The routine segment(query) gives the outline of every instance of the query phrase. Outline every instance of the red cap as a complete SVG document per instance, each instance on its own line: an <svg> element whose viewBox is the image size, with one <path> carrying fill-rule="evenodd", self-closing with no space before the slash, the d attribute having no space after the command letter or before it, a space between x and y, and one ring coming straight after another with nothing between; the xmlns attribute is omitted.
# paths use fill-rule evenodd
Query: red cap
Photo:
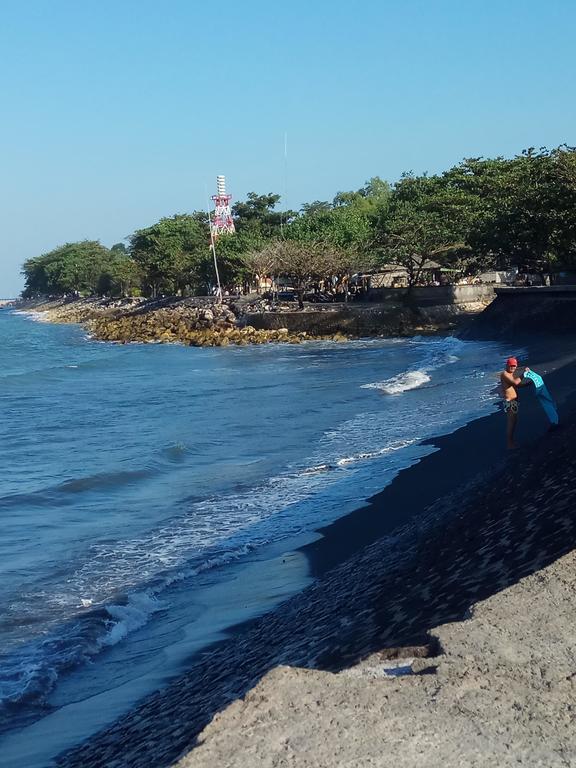
<svg viewBox="0 0 576 768"><path fill-rule="evenodd" d="M506 361L506 366L509 367L513 367L511 366L517 367L518 363L517 359L514 357L509 357Z"/></svg>

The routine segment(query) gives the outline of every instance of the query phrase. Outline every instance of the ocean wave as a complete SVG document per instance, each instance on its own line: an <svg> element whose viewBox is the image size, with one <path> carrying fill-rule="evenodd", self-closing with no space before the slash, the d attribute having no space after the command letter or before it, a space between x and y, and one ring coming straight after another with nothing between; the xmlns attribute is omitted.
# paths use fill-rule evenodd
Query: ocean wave
<svg viewBox="0 0 576 768"><path fill-rule="evenodd" d="M431 381L431 373L442 367L456 363L460 359L457 352L461 350L465 342L454 337L450 337L437 340L425 340L420 337L415 337L410 343L418 348L423 348L423 354L421 360L406 370L383 381L360 385L364 389L375 389L391 395L399 394L422 387Z"/></svg>
<svg viewBox="0 0 576 768"><path fill-rule="evenodd" d="M330 460L292 468L284 475L273 477L257 488L251 486L228 495L194 501L187 513L166 525L134 539L93 544L75 569L67 572L66 581L45 591L31 586L29 610L37 612L39 599L47 614L53 617L43 632L24 646L15 646L4 656L0 674L0 707L17 706L24 702L42 706L63 672L88 663L106 648L116 645L146 625L154 615L165 607L164 594L171 587L213 569L223 567L272 542L292 535L306 525L314 527L314 519L325 522L315 504L309 509L307 522L291 511L292 507L312 496L334 478L343 477L351 465L359 465L412 445L418 438L394 440L378 448L342 454L342 430L327 433L325 449ZM360 421L352 420L345 429L348 436L347 445L372 444L380 433L376 424L372 435ZM20 593L17 612L21 620L28 595ZM120 586L125 597L109 597ZM221 522L215 529L211 522L215 518Z"/></svg>
<svg viewBox="0 0 576 768"><path fill-rule="evenodd" d="M156 470L152 467L142 470L129 470L96 474L67 480L55 485L27 493L10 494L0 498L0 508L18 507L22 505L39 506L58 506L64 502L63 495L79 494L90 491L102 489L112 490L148 479L156 474Z"/></svg>
<svg viewBox="0 0 576 768"><path fill-rule="evenodd" d="M113 622L100 642L100 647L113 646L125 638L129 634L144 626L152 615L162 608L163 604L155 594L144 592L130 595L126 604L113 604L106 606L106 611Z"/></svg>
<svg viewBox="0 0 576 768"><path fill-rule="evenodd" d="M403 392L418 388L431 381L431 377L423 370L417 370L415 371L407 371L390 378L385 381L362 385L362 388L369 389L377 389L389 394L399 394Z"/></svg>
<svg viewBox="0 0 576 768"><path fill-rule="evenodd" d="M223 566L235 561L249 553L254 548L247 544L232 551L224 552L208 557L194 567L184 568L156 579L147 589L134 592L111 603L96 605L91 598L81 598L77 608L90 609L81 611L71 619L54 627L47 633L1 656L0 675L0 715L7 710L23 705L42 706L64 672L91 662L102 651L123 641L132 633L144 627L156 613L167 608L160 596L169 587L206 571Z"/></svg>
<svg viewBox="0 0 576 768"><path fill-rule="evenodd" d="M47 315L43 312L35 310L11 310L13 314L24 316L31 320L35 322L49 323L50 321Z"/></svg>
<svg viewBox="0 0 576 768"><path fill-rule="evenodd" d="M364 452L354 455L344 457L337 460L336 464L341 467L344 466L362 461L366 461L378 458L395 451L401 450L417 443L421 440L418 436L414 438L408 439L398 441L378 450L370 452Z"/></svg>
<svg viewBox="0 0 576 768"><path fill-rule="evenodd" d="M105 648L114 645L124 639L128 634L145 625L151 616L163 606L152 593L135 593L127 598L126 602L94 608L79 615L40 637L9 653L4 653L0 670L0 712L24 704L33 704L41 706L56 684L62 673L87 663Z"/></svg>
<svg viewBox="0 0 576 768"><path fill-rule="evenodd" d="M312 475L329 471L334 468L334 465L325 463L305 468L302 472L303 475Z"/></svg>
<svg viewBox="0 0 576 768"><path fill-rule="evenodd" d="M81 493L85 491L102 488L112 488L125 485L130 484L139 480L146 479L154 474L153 469L146 469L144 470L130 470L115 472L100 473L100 474L67 480L59 484L54 490L69 493Z"/></svg>

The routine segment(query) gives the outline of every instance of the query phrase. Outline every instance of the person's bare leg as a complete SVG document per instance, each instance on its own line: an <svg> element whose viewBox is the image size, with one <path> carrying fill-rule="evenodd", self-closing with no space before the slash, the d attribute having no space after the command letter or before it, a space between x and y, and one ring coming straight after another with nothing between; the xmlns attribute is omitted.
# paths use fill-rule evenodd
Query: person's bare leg
<svg viewBox="0 0 576 768"><path fill-rule="evenodd" d="M507 415L507 448L512 449L516 448L516 443L515 445L514 438L515 430L517 422L517 413L510 410Z"/></svg>

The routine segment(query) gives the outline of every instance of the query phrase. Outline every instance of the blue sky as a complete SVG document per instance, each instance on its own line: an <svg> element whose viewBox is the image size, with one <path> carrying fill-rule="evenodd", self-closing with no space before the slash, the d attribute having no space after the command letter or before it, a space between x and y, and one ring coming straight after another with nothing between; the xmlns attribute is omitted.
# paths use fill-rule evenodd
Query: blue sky
<svg viewBox="0 0 576 768"><path fill-rule="evenodd" d="M97 3L57 0L0 0L0 145L3 159L0 175L0 298L15 294L23 287L19 271L23 261L68 241L99 238L107 247L164 216L204 208L218 173L225 173L234 199L243 199L248 191L281 193L290 208L315 199L330 199L340 190L356 189L374 174L394 182L404 170L438 172L469 156L512 156L524 148L576 143L575 56L576 3L571 0L426 0L368 0L363 3L292 0L281 4L254 0L214 3L189 0L101 0ZM288 136L287 164L284 159L284 135Z"/></svg>

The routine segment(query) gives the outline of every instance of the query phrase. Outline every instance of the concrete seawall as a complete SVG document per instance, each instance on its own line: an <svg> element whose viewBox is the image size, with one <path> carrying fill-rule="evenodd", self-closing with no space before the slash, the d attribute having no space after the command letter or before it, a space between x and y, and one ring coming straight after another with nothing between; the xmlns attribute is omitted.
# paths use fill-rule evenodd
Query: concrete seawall
<svg viewBox="0 0 576 768"><path fill-rule="evenodd" d="M414 305L420 308L426 307L473 304L479 302L487 304L493 300L495 295L495 285L447 285L445 286L419 286L412 289L412 298ZM369 302L401 303L405 301L408 293L408 288L378 288L369 290L367 298Z"/></svg>
<svg viewBox="0 0 576 768"><path fill-rule="evenodd" d="M248 314L245 318L245 323L258 329L273 330L286 327L290 333L306 332L314 336L339 333L349 334L355 336L368 336L386 333L392 335L405 333L414 325L414 313L407 309L395 306L384 307L380 305L362 306L356 305L334 310L316 310L301 312L269 312Z"/></svg>
<svg viewBox="0 0 576 768"><path fill-rule="evenodd" d="M440 329L450 327L456 319L466 314L479 312L495 298L494 286L484 285L478 286L466 285L462 286L442 286L418 287L413 290L410 307L407 306L407 289L376 289L369 294L368 302L315 306L304 312L293 311L253 313L245 315L245 323L258 329L273 330L286 327L290 333L305 332L315 335L342 333L358 336L401 335L417 332L424 326L436 326Z"/></svg>
<svg viewBox="0 0 576 768"><path fill-rule="evenodd" d="M553 286L551 287L522 287L496 288L496 299L476 318L462 335L468 339L534 336L536 334L564 334L576 332L576 286Z"/></svg>

